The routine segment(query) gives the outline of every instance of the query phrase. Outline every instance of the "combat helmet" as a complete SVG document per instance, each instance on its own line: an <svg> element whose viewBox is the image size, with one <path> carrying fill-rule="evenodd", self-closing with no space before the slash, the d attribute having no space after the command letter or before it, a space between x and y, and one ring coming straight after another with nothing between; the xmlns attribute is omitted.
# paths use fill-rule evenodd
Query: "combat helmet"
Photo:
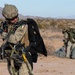
<svg viewBox="0 0 75 75"><path fill-rule="evenodd" d="M17 16L18 16L18 9L15 7L17 6L6 4L3 9L2 14L6 19L11 19Z"/></svg>

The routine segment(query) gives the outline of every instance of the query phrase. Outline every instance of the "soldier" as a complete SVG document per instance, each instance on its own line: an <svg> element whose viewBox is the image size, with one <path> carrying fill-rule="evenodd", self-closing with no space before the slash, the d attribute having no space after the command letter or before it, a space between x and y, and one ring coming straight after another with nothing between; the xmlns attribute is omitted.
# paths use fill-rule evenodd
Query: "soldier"
<svg viewBox="0 0 75 75"><path fill-rule="evenodd" d="M5 38L7 35L7 34L11 32L11 35L9 37L8 42L15 44L21 40L24 36L27 31L27 28L28 26L24 24L24 25L19 26L15 31L14 26L14 25L18 23L16 22L19 22L18 11L18 9L13 5L6 4L4 8L3 7L2 15L4 16L5 20L6 20L4 24L8 25L4 28L3 26L5 25L3 25L0 27L4 30L3 31L0 36L0 40L1 42L2 41L1 43L0 41L0 47L1 46L3 42L2 40L2 38L5 39ZM24 65L23 68L25 66L24 71L25 69L25 75L29 75L31 74L28 74L28 70L27 67L23 64ZM32 71L31 66L29 66L31 71ZM8 62L8 69L10 67Z"/></svg>
<svg viewBox="0 0 75 75"><path fill-rule="evenodd" d="M25 64L22 64L22 67L18 70L20 70L20 75L32 75L32 73L33 63L31 62L33 62L36 63L37 61L38 54L36 53L38 52L46 56L47 56L47 52L42 38L39 31L37 24L34 20L29 18L26 20L21 20L20 22L18 15L18 9L13 5L8 5L7 3L3 9L2 13L3 17L4 15L5 21L3 24L2 26L1 24L1 28L0 32L3 28L3 31L2 33L1 31L0 34L1 33L0 41L2 41L2 39L2 37L4 41L6 38L9 40L8 41L8 42L15 45L19 42L23 43L21 44L26 44L24 45L28 47L26 47L23 49L27 52L25 53L29 53L29 55L31 58L28 63L29 66L27 68ZM27 44L26 40L27 42L27 40L25 36L26 35L28 35L28 41L29 47ZM9 64L9 60L8 63L8 69L11 70L10 68L11 66ZM3 46L2 42L1 43L0 45L2 45L1 48ZM23 74L22 71L26 72ZM8 39L7 36L8 36L9 36ZM24 43L25 41L26 43ZM24 71L23 69L24 67ZM24 42L23 41L24 39Z"/></svg>
<svg viewBox="0 0 75 75"><path fill-rule="evenodd" d="M65 47L66 55L67 58L71 58L72 54L71 56L72 50L75 46L75 31L74 26L70 26L70 28L64 31L64 43Z"/></svg>

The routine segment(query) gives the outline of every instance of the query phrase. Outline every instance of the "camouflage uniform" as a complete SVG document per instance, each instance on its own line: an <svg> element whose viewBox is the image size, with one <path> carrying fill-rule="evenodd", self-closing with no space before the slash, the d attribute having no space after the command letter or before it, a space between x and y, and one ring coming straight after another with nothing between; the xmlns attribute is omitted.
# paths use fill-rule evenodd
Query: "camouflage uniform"
<svg viewBox="0 0 75 75"><path fill-rule="evenodd" d="M75 39L73 33L72 35L72 31L75 30L73 28L75 27L72 28L71 26L70 29L69 29L65 31L64 32L64 42L66 53L66 57L69 58L71 57L71 54L72 50L75 46Z"/></svg>
<svg viewBox="0 0 75 75"><path fill-rule="evenodd" d="M27 25L23 25L19 27L18 27L14 34L11 34L8 40L8 42L15 44L23 38L25 33L26 33L27 29ZM11 29L12 32L13 28L13 25L9 25L8 28L8 33L4 32L2 33L2 37L5 38Z"/></svg>
<svg viewBox="0 0 75 75"><path fill-rule="evenodd" d="M18 15L18 11L17 8L14 5L5 5L4 9L3 9L2 13L4 17L6 18L6 21L8 26L8 33L4 31L2 34L1 34L2 38L5 38L10 31L12 34L9 36L8 42L15 44L21 40L22 40L22 42L21 43L23 43L23 41L26 41L24 40L25 39L25 36L27 34L28 26L24 24L24 25L19 26L14 33L12 33L14 28L13 28L14 27L14 24L8 24L8 20L12 19L12 17L14 17ZM28 70L27 67L25 66L24 70L25 70L25 75L28 75ZM32 71L31 67L28 61L29 67L31 71ZM8 63L8 69L10 67ZM3 25L2 25L1 28L4 28L2 27ZM1 44L1 45L3 45ZM18 21L19 21L19 20ZM23 39L23 40L22 40ZM25 63L24 63L25 64Z"/></svg>

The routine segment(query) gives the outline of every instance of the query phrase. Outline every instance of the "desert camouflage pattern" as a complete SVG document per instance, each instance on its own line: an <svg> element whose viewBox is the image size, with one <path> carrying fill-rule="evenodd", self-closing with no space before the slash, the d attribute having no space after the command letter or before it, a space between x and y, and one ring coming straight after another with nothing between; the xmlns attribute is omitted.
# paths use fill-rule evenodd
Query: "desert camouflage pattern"
<svg viewBox="0 0 75 75"><path fill-rule="evenodd" d="M19 75L33 75L31 66L30 65L28 61L27 60L28 65L27 67L26 63L23 62L22 65L19 70Z"/></svg>
<svg viewBox="0 0 75 75"><path fill-rule="evenodd" d="M71 31L72 30L74 30L72 28L66 31L64 31L64 43L66 51L66 57L69 58L70 58L72 50L75 46L75 38L72 36L74 36Z"/></svg>
<svg viewBox="0 0 75 75"><path fill-rule="evenodd" d="M2 13L5 18L11 19L18 15L18 8L17 10L16 6L7 4L5 4L4 9L3 7Z"/></svg>
<svg viewBox="0 0 75 75"><path fill-rule="evenodd" d="M0 34L0 47L1 47L3 43L2 36Z"/></svg>
<svg viewBox="0 0 75 75"><path fill-rule="evenodd" d="M28 34L28 31L29 30L27 30L24 35L24 36L21 41L22 45L23 43L25 47L29 46ZM28 29L28 27L26 28Z"/></svg>
<svg viewBox="0 0 75 75"><path fill-rule="evenodd" d="M67 49L66 56L68 58L70 58L72 50L75 46L75 43L73 43L69 41L68 41L67 45Z"/></svg>
<svg viewBox="0 0 75 75"><path fill-rule="evenodd" d="M25 33L26 33L27 29L27 25L23 25L19 27L18 27L16 31L15 30L15 34L11 34L9 38L8 42L13 43L15 44L23 38Z"/></svg>
<svg viewBox="0 0 75 75"><path fill-rule="evenodd" d="M15 32L14 34L11 34L8 40L8 42L15 44L19 41L21 40L21 43L24 44L26 45L24 46L28 46L29 45L28 36L28 25L21 25L23 26L19 26ZM13 25L8 25L8 33L6 32L2 32L4 33L0 34L0 39L1 39L5 38L10 31L13 31ZM0 45L1 43L0 48L3 42L0 43ZM2 28L2 27L1 26L1 28Z"/></svg>

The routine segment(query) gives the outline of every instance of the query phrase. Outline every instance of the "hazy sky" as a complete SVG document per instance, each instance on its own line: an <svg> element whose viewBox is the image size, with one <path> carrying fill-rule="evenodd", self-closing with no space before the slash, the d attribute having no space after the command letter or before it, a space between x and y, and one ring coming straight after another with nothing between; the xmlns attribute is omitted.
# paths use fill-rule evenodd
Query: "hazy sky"
<svg viewBox="0 0 75 75"><path fill-rule="evenodd" d="M24 15L24 16L31 15L29 16L34 16L49 17L65 17L75 15L75 0L0 0L0 7L4 7L5 2L7 4L12 4L16 5L17 9L18 7L19 13L20 13Z"/></svg>

